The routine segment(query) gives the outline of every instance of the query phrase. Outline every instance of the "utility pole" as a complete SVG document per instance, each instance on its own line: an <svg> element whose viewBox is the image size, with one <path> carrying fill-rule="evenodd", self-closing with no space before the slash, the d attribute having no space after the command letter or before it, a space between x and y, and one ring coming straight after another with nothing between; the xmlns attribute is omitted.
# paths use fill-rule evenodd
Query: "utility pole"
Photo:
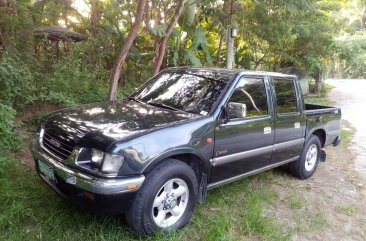
<svg viewBox="0 0 366 241"><path fill-rule="evenodd" d="M227 61L226 68L229 69L233 69L234 65L234 42L235 34L232 33L236 32L232 30L234 30L233 11L234 0L231 0L230 6L229 25L229 29L227 37Z"/></svg>

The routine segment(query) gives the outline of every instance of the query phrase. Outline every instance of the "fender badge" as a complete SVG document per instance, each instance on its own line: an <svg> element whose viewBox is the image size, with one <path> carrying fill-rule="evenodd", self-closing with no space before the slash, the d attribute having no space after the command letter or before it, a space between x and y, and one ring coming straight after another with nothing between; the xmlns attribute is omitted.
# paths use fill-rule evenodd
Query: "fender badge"
<svg viewBox="0 0 366 241"><path fill-rule="evenodd" d="M300 122L296 122L295 124L294 122L294 128L296 128L296 129L301 127L301 126Z"/></svg>
<svg viewBox="0 0 366 241"><path fill-rule="evenodd" d="M271 127L264 127L263 132L265 134L270 134L271 132Z"/></svg>

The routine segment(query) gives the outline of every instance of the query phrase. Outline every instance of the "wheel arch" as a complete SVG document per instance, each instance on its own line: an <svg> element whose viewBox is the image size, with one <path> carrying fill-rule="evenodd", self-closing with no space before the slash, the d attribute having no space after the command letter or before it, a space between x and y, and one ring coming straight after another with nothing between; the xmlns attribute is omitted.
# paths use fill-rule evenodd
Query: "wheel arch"
<svg viewBox="0 0 366 241"><path fill-rule="evenodd" d="M315 130L314 130L308 134L307 139L312 135L317 136L319 138L321 145L322 149L324 147L326 140L326 133L324 129L317 129Z"/></svg>
<svg viewBox="0 0 366 241"><path fill-rule="evenodd" d="M170 158L178 160L183 162L190 166L195 172L197 177L197 180L200 180L203 172L209 178L210 174L209 162L204 156L199 153L193 151L195 150L191 149L187 149L185 150L177 150L171 151L160 156L151 162L143 171L144 173L148 173L155 169L158 166L164 161Z"/></svg>
<svg viewBox="0 0 366 241"><path fill-rule="evenodd" d="M202 177L202 173L205 173L208 177L209 173L208 168L204 161L198 156L192 153L185 153L183 154L179 154L171 156L170 158L173 158L181 161L184 162L188 165L195 171L197 178L198 181L200 181Z"/></svg>

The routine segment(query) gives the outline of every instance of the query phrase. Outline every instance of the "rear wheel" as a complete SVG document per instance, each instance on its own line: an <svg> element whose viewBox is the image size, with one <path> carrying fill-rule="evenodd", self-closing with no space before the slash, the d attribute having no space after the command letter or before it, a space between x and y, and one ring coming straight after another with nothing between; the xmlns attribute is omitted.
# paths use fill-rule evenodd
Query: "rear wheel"
<svg viewBox="0 0 366 241"><path fill-rule="evenodd" d="M301 179L306 179L312 176L315 172L320 159L321 149L321 145L320 141L318 137L314 135L311 135L306 142L302 151L299 159L293 162L289 163L289 172L294 176Z"/></svg>
<svg viewBox="0 0 366 241"><path fill-rule="evenodd" d="M190 166L180 161L173 159L168 159L147 176L143 185L138 192L130 209L126 215L127 220L130 226L139 234L145 236L151 236L157 231L168 232L182 228L187 224L193 212L197 198L198 183L195 173Z"/></svg>

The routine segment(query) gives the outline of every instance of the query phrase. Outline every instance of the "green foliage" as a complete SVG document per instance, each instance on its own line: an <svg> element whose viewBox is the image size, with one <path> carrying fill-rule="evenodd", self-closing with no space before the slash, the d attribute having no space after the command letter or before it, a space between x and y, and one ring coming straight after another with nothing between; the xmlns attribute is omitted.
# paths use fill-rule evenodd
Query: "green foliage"
<svg viewBox="0 0 366 241"><path fill-rule="evenodd" d="M186 2L186 6L183 11L183 12L178 21L179 25L181 26L183 30L185 30L189 31L195 20L196 11L197 5L197 1L195 0L189 0Z"/></svg>
<svg viewBox="0 0 366 241"><path fill-rule="evenodd" d="M104 101L107 92L108 84L107 75L103 73L103 69L83 69L82 60L78 59L77 60L66 58L54 65L54 71L47 84L50 99L46 99L58 104L64 104L68 105L74 103L84 103L100 101ZM98 79L99 75L101 79Z"/></svg>
<svg viewBox="0 0 366 241"><path fill-rule="evenodd" d="M73 105L77 103L84 103L100 101L104 101L108 88L108 72L102 68L82 65L82 59L65 58L52 66L53 70L52 74L44 73L33 73L28 65L22 62L19 57L3 57L0 63L0 100L16 109L22 110L25 106L41 102L45 102L64 105Z"/></svg>
<svg viewBox="0 0 366 241"><path fill-rule="evenodd" d="M13 131L15 126L14 124L14 120L16 112L15 111L12 107L5 105L0 102L0 149L2 153L3 154L4 154L9 151L13 150L18 150L22 147L21 144L21 140L17 133Z"/></svg>
<svg viewBox="0 0 366 241"><path fill-rule="evenodd" d="M305 96L304 95L304 99L305 103L310 104L314 104L328 106L332 104L328 96L328 94L332 88L330 85L324 85L319 93L315 94L309 94ZM315 89L315 81L311 81L309 84L309 88Z"/></svg>
<svg viewBox="0 0 366 241"><path fill-rule="evenodd" d="M342 73L340 77L349 78L365 78L366 74L366 33L364 34L357 34L350 36L345 36L341 38L338 38L335 47L339 57L344 63L337 64L338 69L334 70Z"/></svg>
<svg viewBox="0 0 366 241"><path fill-rule="evenodd" d="M191 65L195 67L202 67L202 64L200 60L191 50L187 49L186 49L184 50L183 51L184 59L188 61L189 63L189 65Z"/></svg>
<svg viewBox="0 0 366 241"><path fill-rule="evenodd" d="M155 28L150 29L151 33L152 34L156 36L162 37L166 35L167 27L168 29L168 25L169 24L165 23L164 24L153 27Z"/></svg>
<svg viewBox="0 0 366 241"><path fill-rule="evenodd" d="M185 42L188 47L189 44L189 48L182 49L179 47L181 35L177 34L180 31L176 31L176 35L174 38L178 46L174 47L173 51L173 55L171 57L174 65L188 65L196 67L202 67L203 65L212 66L213 62L211 56L211 54L208 48L208 43L205 32L202 26L197 26L194 30L194 32L191 32L192 36Z"/></svg>
<svg viewBox="0 0 366 241"><path fill-rule="evenodd" d="M0 61L0 101L1 101L15 108L23 108L28 102L28 97L34 90L32 83L34 81L32 73L30 69L19 57L15 56L13 57L5 55Z"/></svg>
<svg viewBox="0 0 366 241"><path fill-rule="evenodd" d="M65 106L105 100L107 95L110 74L119 51L130 29L137 6L135 1L106 1L94 0L96 17L92 22L91 14L81 14L70 1L42 1L16 0L16 14L1 14L0 22L0 102L20 113L30 105L46 105L50 103ZM326 65L332 65L331 73L341 73L347 77L365 77L366 54L364 22L355 19L349 26L350 17L343 13L341 6L358 17L363 1L355 0L356 5L344 1L328 0L317 1L313 0L279 0L253 1L239 0L234 2L234 21L239 30L239 36L235 39L237 68L269 70L278 70L283 67L294 66L299 67L309 74L316 74L326 69ZM230 1L205 0L201 1L187 0L185 8L169 39L166 66L172 65L211 66L224 67L226 59L226 40L228 31L230 12ZM120 82L119 97L127 95L151 76L157 38L165 35L168 24L175 11L176 2L167 0L160 0L147 5L144 22L127 57ZM39 26L62 26L87 36L88 40L77 43L34 38L33 30ZM348 36L334 41L339 26ZM156 27L150 27L153 20ZM339 12L341 17L335 17ZM220 38L221 47L219 52Z"/></svg>
<svg viewBox="0 0 366 241"><path fill-rule="evenodd" d="M309 74L315 74L322 70L325 62L324 59L331 55L332 51L333 37L336 31L333 21L329 14L329 9L325 10L320 1L303 0L305 1L266 1L267 5L259 1L254 3L245 1L240 1L239 6L241 14L236 16L241 34L238 46L239 46L236 56L237 62L241 67L255 69L272 70L277 71L282 68L292 66L299 67Z"/></svg>

